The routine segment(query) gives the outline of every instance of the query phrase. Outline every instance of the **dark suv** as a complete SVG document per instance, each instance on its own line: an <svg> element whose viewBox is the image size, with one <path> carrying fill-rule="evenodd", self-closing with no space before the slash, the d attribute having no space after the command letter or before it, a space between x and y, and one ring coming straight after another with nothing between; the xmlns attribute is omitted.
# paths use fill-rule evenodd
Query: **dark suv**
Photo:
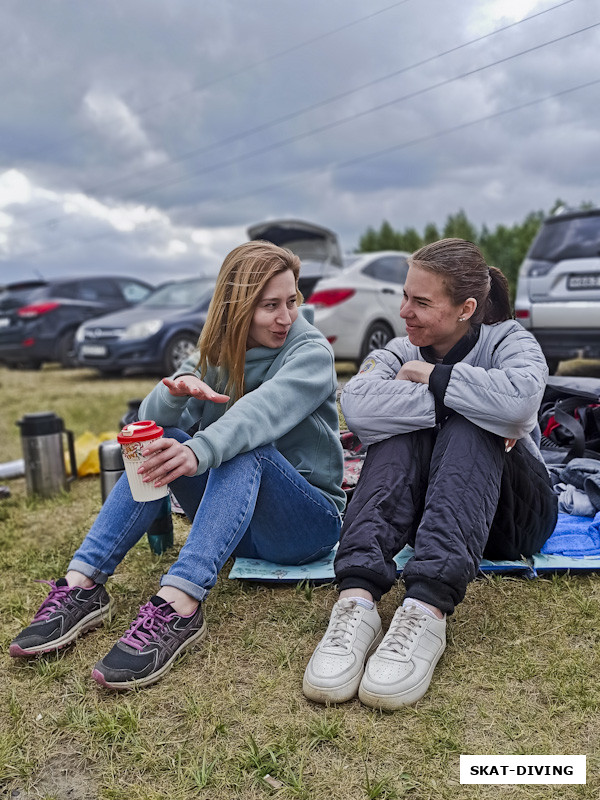
<svg viewBox="0 0 600 800"><path fill-rule="evenodd" d="M520 269L515 304L515 315L522 325L533 333L542 348L551 372L555 372L560 361L577 357L600 358L600 208L586 210L562 211L546 219L532 244Z"/></svg>
<svg viewBox="0 0 600 800"><path fill-rule="evenodd" d="M151 285L139 280L125 277L102 276L13 283L0 289L0 361L11 367L38 368L45 362L58 361L64 366L75 366L74 337L78 326L87 319L134 305L146 297L152 289Z"/></svg>

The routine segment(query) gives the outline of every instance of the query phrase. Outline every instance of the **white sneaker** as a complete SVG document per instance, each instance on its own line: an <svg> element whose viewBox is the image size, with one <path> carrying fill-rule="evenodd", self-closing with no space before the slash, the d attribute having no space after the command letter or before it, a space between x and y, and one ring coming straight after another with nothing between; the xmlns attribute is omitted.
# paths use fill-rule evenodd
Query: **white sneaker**
<svg viewBox="0 0 600 800"><path fill-rule="evenodd" d="M365 705L385 710L392 710L417 702L427 691L435 667L444 651L446 643L446 619L437 619L413 605L406 605L397 609L387 633L377 650L368 661L359 689L359 698Z"/></svg>
<svg viewBox="0 0 600 800"><path fill-rule="evenodd" d="M357 604L355 600L345 598L338 601L334 606L326 633L314 652L305 671L303 683L303 691L306 697L318 703L336 703L345 702L355 696L364 670L365 661L382 640L381 622L375 605L371 611Z"/></svg>

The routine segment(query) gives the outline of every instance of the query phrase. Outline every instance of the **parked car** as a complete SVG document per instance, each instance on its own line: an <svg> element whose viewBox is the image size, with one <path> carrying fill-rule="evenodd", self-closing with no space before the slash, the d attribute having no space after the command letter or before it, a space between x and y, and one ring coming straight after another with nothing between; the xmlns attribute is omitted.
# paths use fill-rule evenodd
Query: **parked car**
<svg viewBox="0 0 600 800"><path fill-rule="evenodd" d="M600 358L600 208L590 210L565 211L545 219L520 268L515 303L515 318L536 337L544 353L551 372L555 372L560 361L577 357Z"/></svg>
<svg viewBox="0 0 600 800"><path fill-rule="evenodd" d="M299 289L305 299L311 294L319 278L338 275L343 267L343 255L337 235L329 229L305 221L289 219L280 219L260 223L250 226L247 231L250 240L265 240L289 249L301 259L301 267L299 281Z"/></svg>
<svg viewBox="0 0 600 800"><path fill-rule="evenodd" d="M9 284L0 291L0 361L11 367L18 366L37 369L45 362L58 361L64 366L75 365L74 344L75 331L82 322L110 311L132 306L147 296L153 288L146 282L131 278L114 276L99 276L35 281Z"/></svg>
<svg viewBox="0 0 600 800"><path fill-rule="evenodd" d="M321 279L307 301L315 307L315 324L323 333L332 345L336 359L354 361L358 366L372 350L384 347L391 338L405 334L405 325L399 314L403 293L403 285L407 274L409 253L397 251L382 251L359 254L347 258L345 268L337 277Z"/></svg>
<svg viewBox="0 0 600 800"><path fill-rule="evenodd" d="M214 290L214 279L199 278L172 282L161 285L143 301L134 308L101 317L82 325L76 335L77 359L82 366L94 367L106 374L121 374L126 368L154 372L163 375L171 375L195 349Z"/></svg>

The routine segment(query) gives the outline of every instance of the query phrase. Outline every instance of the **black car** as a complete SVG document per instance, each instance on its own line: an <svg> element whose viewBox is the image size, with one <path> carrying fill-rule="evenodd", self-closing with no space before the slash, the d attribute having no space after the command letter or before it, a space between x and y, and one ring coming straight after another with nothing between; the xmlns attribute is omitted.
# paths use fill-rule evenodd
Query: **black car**
<svg viewBox="0 0 600 800"><path fill-rule="evenodd" d="M214 291L215 278L200 278L170 282L159 287L135 308L104 316L81 326L76 335L77 358L80 365L98 368L104 374L118 374L131 369L154 372L164 376L172 374L189 355L194 351L207 314L208 307Z"/></svg>
<svg viewBox="0 0 600 800"><path fill-rule="evenodd" d="M150 284L133 278L113 276L102 276L13 283L0 289L0 361L11 367L20 367L36 369L46 362L58 361L64 366L75 366L74 341L75 332L81 323L91 318L134 305L146 297L154 289Z"/></svg>

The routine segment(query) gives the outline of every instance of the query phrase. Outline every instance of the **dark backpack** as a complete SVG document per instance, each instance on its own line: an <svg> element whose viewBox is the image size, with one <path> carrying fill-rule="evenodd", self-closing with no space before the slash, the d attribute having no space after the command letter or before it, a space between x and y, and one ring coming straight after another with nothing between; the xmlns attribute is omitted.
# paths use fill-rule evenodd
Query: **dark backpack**
<svg viewBox="0 0 600 800"><path fill-rule="evenodd" d="M600 459L600 379L581 377L554 377L549 377L539 413L539 420L542 437L540 448L546 463L565 464L572 459L585 457Z"/></svg>

